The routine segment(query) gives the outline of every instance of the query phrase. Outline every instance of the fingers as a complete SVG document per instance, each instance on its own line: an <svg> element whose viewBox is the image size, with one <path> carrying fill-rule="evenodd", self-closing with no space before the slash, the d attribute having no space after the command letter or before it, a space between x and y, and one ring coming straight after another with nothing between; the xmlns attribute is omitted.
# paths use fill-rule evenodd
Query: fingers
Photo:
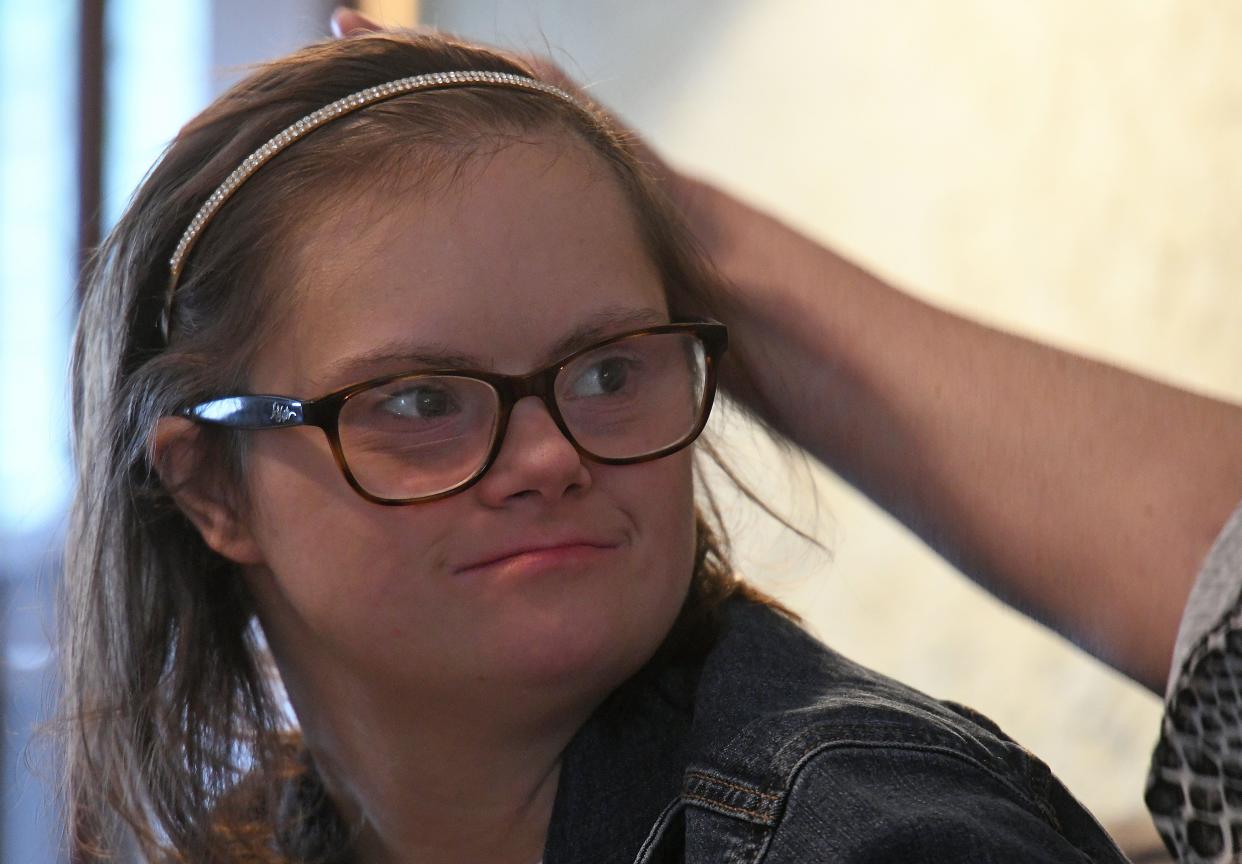
<svg viewBox="0 0 1242 864"><path fill-rule="evenodd" d="M331 31L335 37L340 38L376 31L383 29L379 23L354 10L343 7L337 7L332 13L330 23Z"/></svg>

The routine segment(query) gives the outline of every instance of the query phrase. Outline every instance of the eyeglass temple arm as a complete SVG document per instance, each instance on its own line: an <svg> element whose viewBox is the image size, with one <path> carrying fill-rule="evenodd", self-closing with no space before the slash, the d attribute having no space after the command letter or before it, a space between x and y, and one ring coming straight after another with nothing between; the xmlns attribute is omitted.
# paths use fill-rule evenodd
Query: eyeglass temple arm
<svg viewBox="0 0 1242 864"><path fill-rule="evenodd" d="M305 423L304 405L301 401L287 397L256 395L243 395L218 398L200 403L178 412L183 416L205 423L239 429L251 430L299 426Z"/></svg>

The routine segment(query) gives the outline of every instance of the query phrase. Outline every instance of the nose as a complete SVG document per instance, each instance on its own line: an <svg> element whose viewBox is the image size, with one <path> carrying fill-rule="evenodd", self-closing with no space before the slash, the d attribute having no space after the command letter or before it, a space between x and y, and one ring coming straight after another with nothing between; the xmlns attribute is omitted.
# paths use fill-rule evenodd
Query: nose
<svg viewBox="0 0 1242 864"><path fill-rule="evenodd" d="M539 397L529 396L518 400L512 409L499 453L490 468L477 484L477 494L489 506L501 506L515 498L539 496L551 502L566 495L584 491L591 486L592 478L584 459L557 426L546 406Z"/></svg>

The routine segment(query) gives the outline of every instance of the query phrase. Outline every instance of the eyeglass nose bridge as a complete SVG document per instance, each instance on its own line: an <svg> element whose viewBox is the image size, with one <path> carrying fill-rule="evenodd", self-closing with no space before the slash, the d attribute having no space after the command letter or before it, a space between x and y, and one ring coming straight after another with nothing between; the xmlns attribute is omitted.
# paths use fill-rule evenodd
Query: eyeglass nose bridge
<svg viewBox="0 0 1242 864"><path fill-rule="evenodd" d="M579 453L589 456L569 429L561 413L555 397L555 382L558 374L563 368L563 364L559 363L525 375L494 375L492 382L500 397L499 414L493 447L493 458L500 451L514 407L522 399L533 396L540 400L560 432Z"/></svg>

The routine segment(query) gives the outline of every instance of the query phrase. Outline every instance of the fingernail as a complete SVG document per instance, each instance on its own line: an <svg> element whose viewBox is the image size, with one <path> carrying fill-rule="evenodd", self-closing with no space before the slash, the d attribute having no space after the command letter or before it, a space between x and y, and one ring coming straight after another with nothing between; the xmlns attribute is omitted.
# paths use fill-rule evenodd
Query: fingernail
<svg viewBox="0 0 1242 864"><path fill-rule="evenodd" d="M335 38L343 38L345 37L340 19L341 14L349 11L344 7L337 6L332 12L330 18L330 31Z"/></svg>

